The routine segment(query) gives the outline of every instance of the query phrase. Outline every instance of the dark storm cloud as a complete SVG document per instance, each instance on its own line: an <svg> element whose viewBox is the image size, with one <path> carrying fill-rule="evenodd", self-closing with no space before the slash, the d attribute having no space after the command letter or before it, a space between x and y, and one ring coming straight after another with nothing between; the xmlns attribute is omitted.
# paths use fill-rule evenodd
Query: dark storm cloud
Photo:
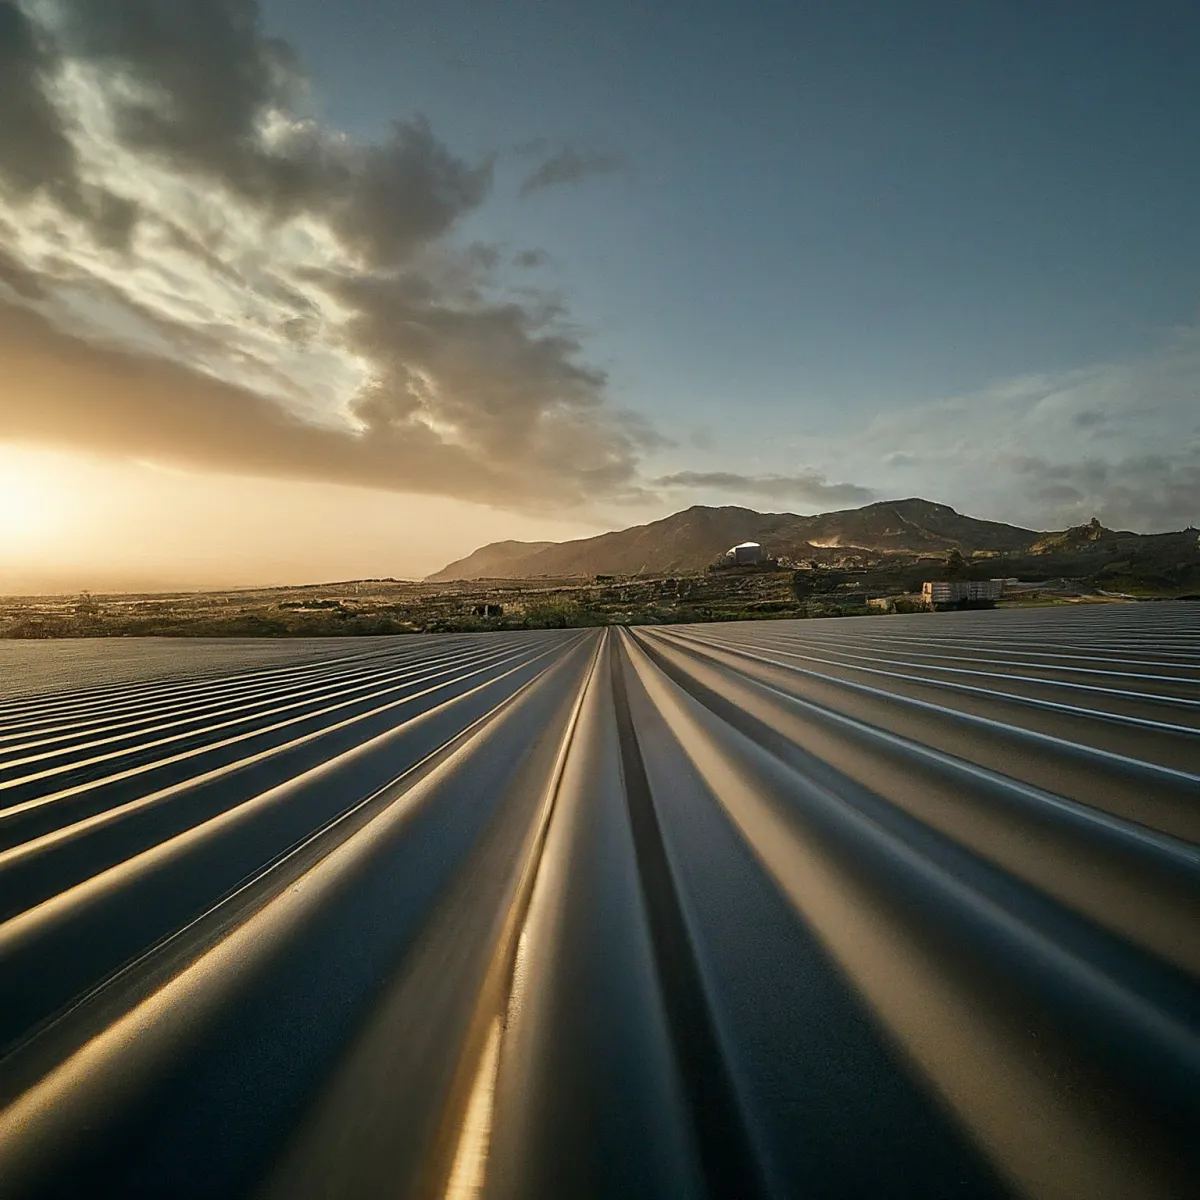
<svg viewBox="0 0 1200 1200"><path fill-rule="evenodd" d="M76 151L68 135L67 123L47 93L57 62L54 46L18 6L8 0L0 0L0 185L8 195L25 202L40 194L51 196L70 214L87 222L104 245L126 246L138 215L136 204L87 185L80 178Z"/></svg>
<svg viewBox="0 0 1200 1200"><path fill-rule="evenodd" d="M16 386L0 396L0 437L53 442L212 468L436 493L524 508L646 495L636 484L639 453L663 442L639 419L607 405L605 374L588 366L560 301L540 293L497 301L499 252L485 244L454 251L446 241L457 220L484 201L491 179L491 162L467 163L448 151L423 118L395 122L381 142L360 143L323 127L304 112L305 77L287 45L266 35L253 0L59 0L52 32L0 0L0 197L19 206L39 192L52 196L67 215L85 216L99 246L128 245L132 267L151 269L157 288L148 293L111 265L97 274L94 249L72 250L64 225L61 255L23 262L0 221L0 281L28 302L38 295L50 306L38 315L14 306L0 313L0 356ZM173 207L143 188L145 206L83 177L67 107L55 100L54 82L66 64L80 65L101 88L121 154L184 185L189 196L229 198L258 225ZM316 424L245 384L251 377L284 398L299 390L301 377L287 375L283 348L315 346L330 359L361 362L367 382L344 404L354 422ZM340 250L325 266L268 259L280 250L254 242L256 228L272 234L296 216L328 229ZM620 165L614 157L564 149L546 159L527 182L531 188L567 183ZM54 289L68 280L89 314L120 312L120 320L81 337L80 308L53 310ZM541 252L528 250L518 265L538 266ZM223 382L243 368L241 386ZM319 297L340 311L333 321Z"/></svg>
<svg viewBox="0 0 1200 1200"><path fill-rule="evenodd" d="M351 246L377 263L388 263L446 231L458 217L482 201L490 179L490 163L470 167L442 146L424 119L394 122L384 142L362 145L330 135L313 121L291 118L304 91L304 79L288 45L263 33L257 2L243 0L64 0L65 50L134 84L115 101L118 129L125 144L153 153L180 170L197 172L281 217L305 211L327 218ZM264 126L276 119L274 135L263 137Z"/></svg>
<svg viewBox="0 0 1200 1200"><path fill-rule="evenodd" d="M238 154L256 157L255 122L268 107L288 108L303 83L287 45L264 35L256 2L247 0L66 0L60 5L64 21L62 40L68 54L100 64L138 84L138 95L126 98L118 111L128 141L141 141L179 157L208 164L224 178L237 177Z"/></svg>
<svg viewBox="0 0 1200 1200"><path fill-rule="evenodd" d="M392 262L417 246L446 232L456 219L483 201L490 180L491 164L470 168L455 158L438 142L424 119L406 123L396 122L387 143L340 157L323 181L322 212L333 215L336 227L360 250L382 264ZM348 171L351 182L344 200L338 194L344 186Z"/></svg>
<svg viewBox="0 0 1200 1200"><path fill-rule="evenodd" d="M15 4L0 0L0 121L0 176L6 188L24 198L43 188L58 191L78 189L75 152L57 110L46 95L47 77L54 65L54 54L36 27Z"/></svg>
<svg viewBox="0 0 1200 1200"><path fill-rule="evenodd" d="M521 196L527 196L539 190L555 186L576 184L595 176L613 173L624 169L627 165L625 156L613 153L581 149L568 145L562 147L544 159L522 182L519 189Z"/></svg>
<svg viewBox="0 0 1200 1200"><path fill-rule="evenodd" d="M616 489L633 477L641 432L636 424L608 411L604 403L605 375L578 362L580 344L521 305L510 303L466 307L446 305L421 276L378 279L360 277L344 281L338 293L360 314L351 330L352 343L376 365L379 385L356 405L356 414L374 429L398 429L419 418L453 430L457 439L487 461L550 476L570 474L585 482L587 489L600 493Z"/></svg>
<svg viewBox="0 0 1200 1200"><path fill-rule="evenodd" d="M726 472L706 472L684 471L661 477L653 482L662 487L723 490L781 500L796 499L815 504L833 503L856 504L868 503L876 498L873 490L850 483L830 483L818 472L806 472L791 476L777 474L749 475Z"/></svg>
<svg viewBox="0 0 1200 1200"><path fill-rule="evenodd" d="M28 269L0 246L0 287L7 287L20 298L27 300L38 300L44 298L44 291L37 273Z"/></svg>

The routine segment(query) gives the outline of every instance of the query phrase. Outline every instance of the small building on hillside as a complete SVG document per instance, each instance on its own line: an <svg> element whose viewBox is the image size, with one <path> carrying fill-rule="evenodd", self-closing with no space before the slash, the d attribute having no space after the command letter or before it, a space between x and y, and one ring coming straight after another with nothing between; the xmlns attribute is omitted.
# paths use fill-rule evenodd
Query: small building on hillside
<svg viewBox="0 0 1200 1200"><path fill-rule="evenodd" d="M750 565L763 563L766 557L760 544L748 541L730 548L725 555L726 562L731 565Z"/></svg>
<svg viewBox="0 0 1200 1200"><path fill-rule="evenodd" d="M922 599L929 606L958 603L964 601L994 601L1000 598L1003 590L1003 581L999 579L977 581L967 580L941 581L927 581L922 584Z"/></svg>

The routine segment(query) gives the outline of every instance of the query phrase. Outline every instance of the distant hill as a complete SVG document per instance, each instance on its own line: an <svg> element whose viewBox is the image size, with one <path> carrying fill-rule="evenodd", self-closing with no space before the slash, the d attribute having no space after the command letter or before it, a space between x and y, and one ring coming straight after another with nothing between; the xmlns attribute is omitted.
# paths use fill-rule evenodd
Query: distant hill
<svg viewBox="0 0 1200 1200"><path fill-rule="evenodd" d="M541 551L572 543L538 542L524 542L509 540L489 544L476 550L467 558L454 563L428 578L432 580L442 580L476 578L512 578L511 565ZM451 573L459 567L469 565L470 574Z"/></svg>
<svg viewBox="0 0 1200 1200"><path fill-rule="evenodd" d="M747 508L694 506L655 522L589 538L560 543L506 541L487 545L427 577L431 581L485 578L527 578L683 572L704 569L733 544L748 540L760 542L768 554L796 558L827 557L832 549L914 554L959 551L1025 552L1046 534L1005 524L963 516L950 507L917 498L870 504L862 508L809 516L786 513L761 513Z"/></svg>
<svg viewBox="0 0 1200 1200"><path fill-rule="evenodd" d="M1090 523L1069 528L1061 532L1049 534L1035 542L1031 549L1033 554L1050 554L1084 550L1100 544L1110 544L1122 538L1136 538L1141 535L1115 532L1103 526L1096 517Z"/></svg>

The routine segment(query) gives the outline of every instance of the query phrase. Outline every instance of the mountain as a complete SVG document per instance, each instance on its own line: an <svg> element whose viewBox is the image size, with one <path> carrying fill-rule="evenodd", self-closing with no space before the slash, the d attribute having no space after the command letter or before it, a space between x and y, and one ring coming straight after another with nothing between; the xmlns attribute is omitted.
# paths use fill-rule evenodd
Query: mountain
<svg viewBox="0 0 1200 1200"><path fill-rule="evenodd" d="M914 498L868 505L862 508L809 516L786 513L761 513L747 508L695 506L654 522L589 538L560 543L510 541L490 544L428 576L430 581L488 578L558 577L694 571L704 569L733 544L748 540L760 542L768 554L795 558L828 557L830 549L899 553L940 553L956 547L962 551L1022 552L1044 535L1039 532L965 516L947 506Z"/></svg>

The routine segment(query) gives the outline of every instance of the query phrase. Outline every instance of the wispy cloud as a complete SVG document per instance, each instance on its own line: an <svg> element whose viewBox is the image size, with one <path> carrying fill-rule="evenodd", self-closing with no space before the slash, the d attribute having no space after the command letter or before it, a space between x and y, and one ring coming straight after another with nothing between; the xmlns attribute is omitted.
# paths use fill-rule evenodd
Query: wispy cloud
<svg viewBox="0 0 1200 1200"><path fill-rule="evenodd" d="M569 145L564 145L544 158L538 166L524 178L520 186L520 195L525 197L539 190L557 186L578 184L592 177L615 173L627 169L628 164L625 156L616 153L584 149Z"/></svg>
<svg viewBox="0 0 1200 1200"><path fill-rule="evenodd" d="M653 481L655 486L664 488L730 492L749 497L759 497L783 501L800 501L807 505L837 504L856 505L867 503L877 498L875 490L850 483L831 483L821 473L810 471L792 475L776 474L749 475L722 471L682 471L659 477Z"/></svg>
<svg viewBox="0 0 1200 1200"><path fill-rule="evenodd" d="M866 427L809 447L823 469L869 479L884 493L909 494L915 491L975 513L1038 528L1059 528L1097 515L1109 526L1148 530L1176 529L1200 521L1200 327L1173 329L1153 351L1135 360L1005 380L977 392L876 416Z"/></svg>

